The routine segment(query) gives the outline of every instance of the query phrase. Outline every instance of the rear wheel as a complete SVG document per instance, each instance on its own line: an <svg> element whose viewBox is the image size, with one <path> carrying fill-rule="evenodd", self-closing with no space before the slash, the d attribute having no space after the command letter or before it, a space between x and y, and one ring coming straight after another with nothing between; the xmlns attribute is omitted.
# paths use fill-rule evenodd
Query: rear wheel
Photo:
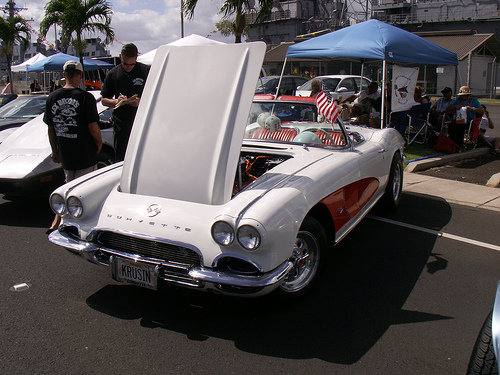
<svg viewBox="0 0 500 375"><path fill-rule="evenodd" d="M308 291L313 283L315 281L323 263L323 258L326 254L327 241L325 232L321 224L315 219L311 217L306 217L297 234L293 250L293 256L294 266L289 272L282 283L279 288L280 293L287 297L294 297L302 295Z"/></svg>
<svg viewBox="0 0 500 375"><path fill-rule="evenodd" d="M384 205L386 209L391 210L396 209L399 205L400 200L402 191L403 183L403 165L401 157L399 152L394 155L391 163L391 167L388 181L383 199Z"/></svg>

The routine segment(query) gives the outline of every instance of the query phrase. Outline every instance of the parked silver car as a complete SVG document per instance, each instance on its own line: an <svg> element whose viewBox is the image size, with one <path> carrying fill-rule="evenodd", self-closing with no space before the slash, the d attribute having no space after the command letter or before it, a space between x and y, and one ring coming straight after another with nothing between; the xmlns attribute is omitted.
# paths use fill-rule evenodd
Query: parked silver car
<svg viewBox="0 0 500 375"><path fill-rule="evenodd" d="M368 78L357 75L326 75L316 77L308 81L298 88L296 92L296 96L309 96L311 92L311 82L316 79L321 81L322 85L324 91L328 91L332 95L333 99L344 99L359 92L362 88L366 89L371 81Z"/></svg>
<svg viewBox="0 0 500 375"><path fill-rule="evenodd" d="M282 77L280 88L280 92L278 96L283 95L294 95L297 88L302 85L308 81L308 79L304 77L291 75L287 75ZM278 85L280 76L267 76L259 78L255 94L276 94L276 90Z"/></svg>

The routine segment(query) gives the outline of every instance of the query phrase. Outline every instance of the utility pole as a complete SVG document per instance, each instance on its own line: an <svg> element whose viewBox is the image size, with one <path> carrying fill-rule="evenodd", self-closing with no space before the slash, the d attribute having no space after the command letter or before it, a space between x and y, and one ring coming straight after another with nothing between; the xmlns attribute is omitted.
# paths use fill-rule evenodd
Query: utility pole
<svg viewBox="0 0 500 375"><path fill-rule="evenodd" d="M2 9L4 13L8 13L8 18L13 18L16 14L16 13L21 10L25 10L28 8L20 8L16 7L15 2L14 0L8 0L5 6L5 7L0 8Z"/></svg>

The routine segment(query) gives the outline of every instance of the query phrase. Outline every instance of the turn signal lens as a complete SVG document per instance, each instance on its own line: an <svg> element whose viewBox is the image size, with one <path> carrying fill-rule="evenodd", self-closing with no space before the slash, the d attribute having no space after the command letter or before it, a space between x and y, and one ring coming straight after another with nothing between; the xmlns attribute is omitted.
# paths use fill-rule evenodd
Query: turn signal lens
<svg viewBox="0 0 500 375"><path fill-rule="evenodd" d="M218 221L213 224L211 230L212 236L216 243L223 246L229 246L234 240L234 231L230 224L224 221Z"/></svg>
<svg viewBox="0 0 500 375"><path fill-rule="evenodd" d="M64 199L61 195L57 194L52 194L50 197L50 206L53 211L58 215L62 215L65 211L66 207Z"/></svg>
<svg viewBox="0 0 500 375"><path fill-rule="evenodd" d="M252 226L248 225L243 225L238 229L237 233L237 237L238 241L245 249L250 251L255 250L259 247L261 240L260 234L257 229Z"/></svg>
<svg viewBox="0 0 500 375"><path fill-rule="evenodd" d="M67 199L67 207L68 211L73 217L77 218L81 216L83 212L83 206L81 202L77 197L73 196L72 196Z"/></svg>

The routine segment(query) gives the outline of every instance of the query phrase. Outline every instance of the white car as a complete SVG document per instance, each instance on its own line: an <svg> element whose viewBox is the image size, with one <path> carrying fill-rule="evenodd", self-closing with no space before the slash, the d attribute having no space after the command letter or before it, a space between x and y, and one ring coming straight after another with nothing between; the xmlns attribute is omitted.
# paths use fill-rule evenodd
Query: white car
<svg viewBox="0 0 500 375"><path fill-rule="evenodd" d="M381 198L390 207L397 207L401 195L403 172L402 163L403 139L395 129L375 129L322 122L312 98L288 98L284 100L252 100L265 50L265 43L251 43L193 47L163 46L158 49L141 99L124 162L112 165L77 179L55 190L49 199L52 210L63 217L61 227L49 235L50 241L96 264L110 268L115 280L154 289L161 283L233 295L256 296L277 290L286 296L300 295L310 288L333 245L350 232ZM224 73L224 80L213 74L213 66ZM194 72L204 79L184 80ZM212 95L214 86L224 95Z"/></svg>
<svg viewBox="0 0 500 375"><path fill-rule="evenodd" d="M47 126L43 121L43 113L11 132L0 145L0 193L8 197L14 197L30 195L48 195L57 187L64 183L64 175L61 165L53 162L51 158L51 149L47 132ZM109 122L112 112L100 103L100 91L92 91L93 95L98 99L97 105L102 129L103 147L99 156L98 167L111 164L114 159L113 138L113 130L105 127Z"/></svg>
<svg viewBox="0 0 500 375"><path fill-rule="evenodd" d="M333 99L340 100L344 99L361 91L361 79L363 89L366 89L371 82L368 78L355 75L327 75L323 76L318 76L308 81L301 86L297 88L296 95L299 96L308 97L311 92L311 82L316 79L321 81L323 89L331 95Z"/></svg>

